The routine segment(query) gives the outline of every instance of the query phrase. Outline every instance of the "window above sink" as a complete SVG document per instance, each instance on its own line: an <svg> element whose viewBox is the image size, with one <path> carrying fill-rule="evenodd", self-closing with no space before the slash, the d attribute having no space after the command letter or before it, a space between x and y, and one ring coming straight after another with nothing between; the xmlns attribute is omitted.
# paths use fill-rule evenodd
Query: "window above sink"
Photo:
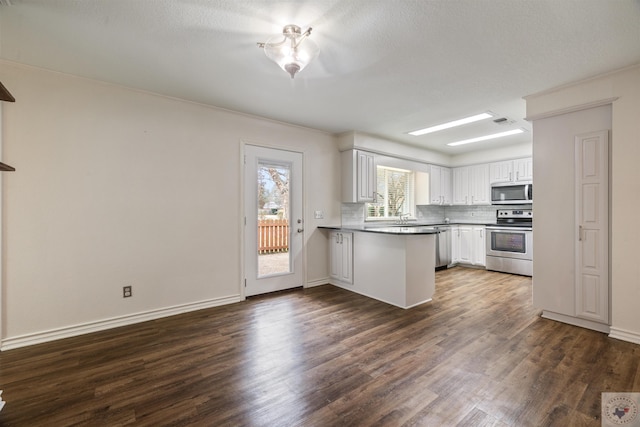
<svg viewBox="0 0 640 427"><path fill-rule="evenodd" d="M375 201L371 203L366 203L366 221L379 220L398 220L409 217L411 218L415 217L414 190L415 175L413 171L409 170L389 167L378 165L376 168L376 188Z"/></svg>

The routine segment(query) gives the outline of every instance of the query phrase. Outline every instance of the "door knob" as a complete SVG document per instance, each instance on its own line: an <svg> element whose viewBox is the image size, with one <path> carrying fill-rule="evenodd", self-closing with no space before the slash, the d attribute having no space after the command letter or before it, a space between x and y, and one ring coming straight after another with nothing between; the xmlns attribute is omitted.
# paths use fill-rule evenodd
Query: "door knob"
<svg viewBox="0 0 640 427"><path fill-rule="evenodd" d="M304 230L305 229L299 228L297 230L298 233L302 233Z"/></svg>

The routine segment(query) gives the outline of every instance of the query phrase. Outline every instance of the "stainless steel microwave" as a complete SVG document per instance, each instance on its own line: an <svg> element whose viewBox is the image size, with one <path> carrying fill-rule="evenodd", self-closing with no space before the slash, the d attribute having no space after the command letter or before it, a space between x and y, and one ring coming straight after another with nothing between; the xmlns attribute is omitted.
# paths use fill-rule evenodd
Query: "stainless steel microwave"
<svg viewBox="0 0 640 427"><path fill-rule="evenodd" d="M491 185L491 203L495 205L520 204L532 204L533 187L532 182L518 182L516 183L495 183Z"/></svg>

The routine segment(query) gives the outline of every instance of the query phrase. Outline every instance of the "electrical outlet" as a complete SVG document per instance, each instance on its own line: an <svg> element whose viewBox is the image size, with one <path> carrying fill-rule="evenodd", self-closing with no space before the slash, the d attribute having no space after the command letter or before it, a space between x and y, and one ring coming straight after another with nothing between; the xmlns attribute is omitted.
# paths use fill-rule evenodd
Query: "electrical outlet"
<svg viewBox="0 0 640 427"><path fill-rule="evenodd" d="M314 219L323 219L324 217L324 212L321 210L316 210L314 213Z"/></svg>
<svg viewBox="0 0 640 427"><path fill-rule="evenodd" d="M131 297L132 295L132 286L124 286L123 289L123 298Z"/></svg>

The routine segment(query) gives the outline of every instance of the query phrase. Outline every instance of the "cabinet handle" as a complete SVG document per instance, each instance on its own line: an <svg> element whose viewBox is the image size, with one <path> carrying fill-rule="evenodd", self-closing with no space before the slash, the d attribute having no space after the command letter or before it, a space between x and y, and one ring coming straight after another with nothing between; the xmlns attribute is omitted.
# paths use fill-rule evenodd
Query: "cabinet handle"
<svg viewBox="0 0 640 427"><path fill-rule="evenodd" d="M517 171L516 174L516 181L519 180L519 171Z"/></svg>
<svg viewBox="0 0 640 427"><path fill-rule="evenodd" d="M578 232L579 236L577 237L579 237L579 241L582 241L583 239L582 234L583 236L583 226L581 225L579 225L579 228Z"/></svg>
<svg viewBox="0 0 640 427"><path fill-rule="evenodd" d="M509 181L512 181L512 172L509 172Z"/></svg>

